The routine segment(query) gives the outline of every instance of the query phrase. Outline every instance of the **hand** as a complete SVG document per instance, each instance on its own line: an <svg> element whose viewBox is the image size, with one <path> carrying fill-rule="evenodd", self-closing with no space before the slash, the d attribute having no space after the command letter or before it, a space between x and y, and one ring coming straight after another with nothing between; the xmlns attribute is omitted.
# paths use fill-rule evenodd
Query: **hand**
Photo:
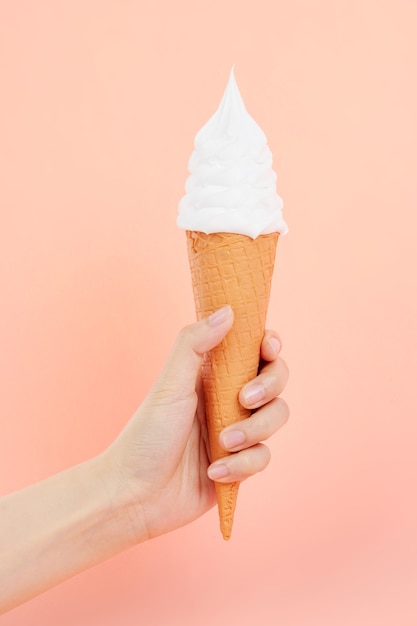
<svg viewBox="0 0 417 626"><path fill-rule="evenodd" d="M220 445L231 454L210 465L203 401L199 376L203 354L221 342L233 324L233 313L230 307L225 307L206 319L188 326L181 331L163 371L146 399L117 439L104 454L107 479L113 484L112 492L121 495L131 512L132 531L139 541L165 533L188 523L201 515L214 505L216 500L213 479L223 482L241 481L265 468L270 460L270 450L261 442L269 437L288 420L289 410L284 400L277 397L285 387L288 377L288 370L283 360L279 357L280 341L276 333L266 330L261 347L260 374L240 391L239 399L242 405L255 411L252 416L223 430L220 435Z"/></svg>
<svg viewBox="0 0 417 626"><path fill-rule="evenodd" d="M283 400L276 397L285 386L288 374L286 366L279 356L279 338L269 330L262 340L260 374L240 391L240 402L255 412L248 418L220 432L220 443L230 454L210 466L203 401L200 386L202 355L220 343L234 323L231 307L224 307L207 319L187 327L182 331L161 374L150 393L115 442L100 455L0 499L0 537L5 538L1 544L0 575L0 613L10 609L77 573L141 541L172 530L193 520L215 504L214 474L222 482L242 480L263 469L269 461L269 451L260 441L265 440L287 420L288 408Z"/></svg>

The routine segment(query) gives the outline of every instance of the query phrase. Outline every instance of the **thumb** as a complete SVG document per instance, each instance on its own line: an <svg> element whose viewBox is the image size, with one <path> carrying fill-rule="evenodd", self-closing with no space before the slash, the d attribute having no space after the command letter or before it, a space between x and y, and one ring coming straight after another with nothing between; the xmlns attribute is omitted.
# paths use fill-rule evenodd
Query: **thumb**
<svg viewBox="0 0 417 626"><path fill-rule="evenodd" d="M180 332L163 370L153 390L162 392L166 395L175 397L188 395L195 392L196 383L202 362L203 354L211 350L222 341L232 326L234 318L232 307L226 305L205 319L185 327Z"/></svg>

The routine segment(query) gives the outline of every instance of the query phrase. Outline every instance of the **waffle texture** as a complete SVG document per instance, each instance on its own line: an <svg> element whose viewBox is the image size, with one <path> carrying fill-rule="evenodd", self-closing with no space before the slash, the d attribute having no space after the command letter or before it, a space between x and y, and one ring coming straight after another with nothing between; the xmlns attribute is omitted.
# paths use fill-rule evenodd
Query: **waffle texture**
<svg viewBox="0 0 417 626"><path fill-rule="evenodd" d="M260 236L255 239L241 235L225 233L206 234L187 230L187 244L197 319L204 318L228 303L233 309L235 318L234 325L220 345L204 355L202 370L202 379L212 462L228 454L218 444L219 433L224 427L248 417L252 412L240 406L238 398L239 391L245 384L257 375L259 365L260 347L264 332L278 237L278 233ZM224 539L230 539L239 485L238 481L226 484L215 482L221 529Z"/></svg>

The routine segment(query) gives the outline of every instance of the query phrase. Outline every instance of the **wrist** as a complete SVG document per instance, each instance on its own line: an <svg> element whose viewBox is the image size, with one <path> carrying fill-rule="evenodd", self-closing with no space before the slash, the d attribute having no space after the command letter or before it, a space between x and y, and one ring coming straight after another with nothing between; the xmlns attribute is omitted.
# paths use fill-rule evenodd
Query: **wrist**
<svg viewBox="0 0 417 626"><path fill-rule="evenodd" d="M135 545L150 538L141 500L138 494L139 489L134 489L124 477L119 465L115 459L110 448L89 462L90 466L91 480L95 480L100 487L100 506L108 523L113 526L114 532L123 545L121 549L127 548Z"/></svg>

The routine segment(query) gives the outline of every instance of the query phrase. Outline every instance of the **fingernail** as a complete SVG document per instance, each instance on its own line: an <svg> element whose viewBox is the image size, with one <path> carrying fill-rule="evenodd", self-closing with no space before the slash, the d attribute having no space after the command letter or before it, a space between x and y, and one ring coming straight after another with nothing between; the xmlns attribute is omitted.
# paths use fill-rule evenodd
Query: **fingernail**
<svg viewBox="0 0 417 626"><path fill-rule="evenodd" d="M232 430L227 432L222 435L222 441L225 448L231 449L244 443L246 439L245 434L240 430Z"/></svg>
<svg viewBox="0 0 417 626"><path fill-rule="evenodd" d="M218 464L214 464L208 468L208 475L210 479L214 480L227 477L229 473L227 466L224 464L220 463Z"/></svg>
<svg viewBox="0 0 417 626"><path fill-rule="evenodd" d="M217 326L221 324L228 319L231 313L231 309L230 305L226 305L215 312L207 318L208 321L211 326Z"/></svg>
<svg viewBox="0 0 417 626"><path fill-rule="evenodd" d="M271 337L268 341L269 345L270 345L272 350L275 355L278 354L279 351L281 347L281 345L278 339L274 337Z"/></svg>
<svg viewBox="0 0 417 626"><path fill-rule="evenodd" d="M263 386L255 383L249 386L243 390L243 395L245 402L249 405L254 404L262 400L265 396L265 390Z"/></svg>

